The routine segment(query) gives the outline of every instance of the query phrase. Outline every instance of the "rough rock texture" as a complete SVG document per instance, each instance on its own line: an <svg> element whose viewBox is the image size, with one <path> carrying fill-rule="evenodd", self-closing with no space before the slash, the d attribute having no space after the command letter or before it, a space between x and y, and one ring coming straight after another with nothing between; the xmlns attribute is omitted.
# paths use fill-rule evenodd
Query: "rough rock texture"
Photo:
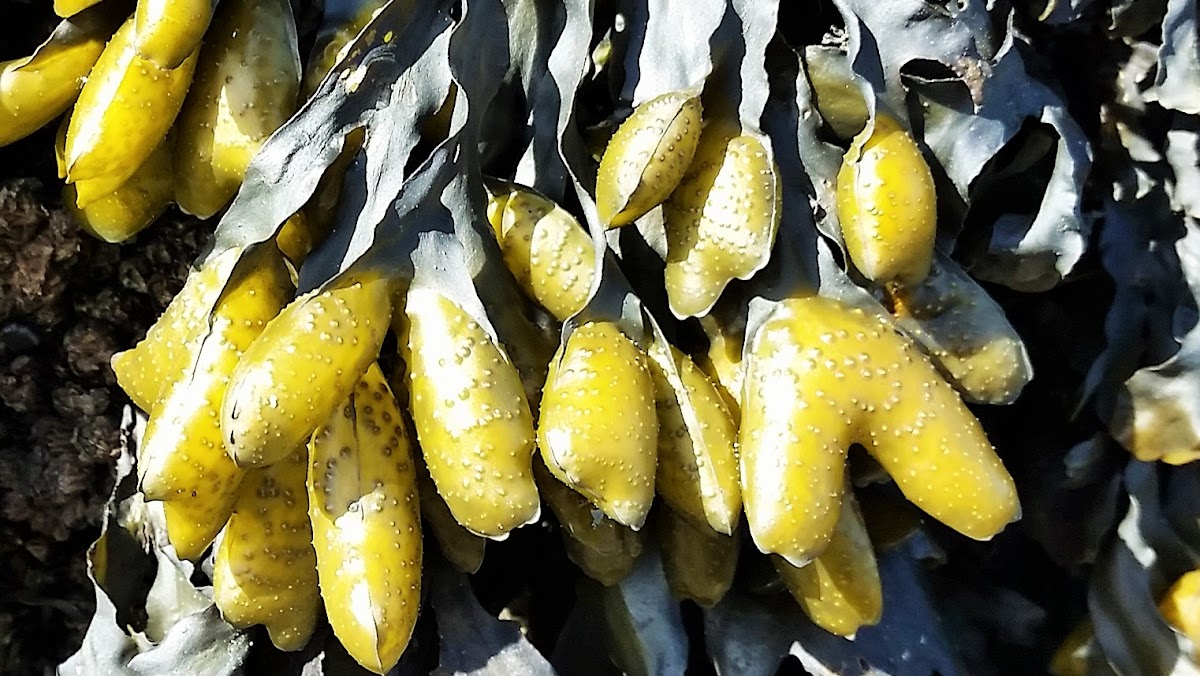
<svg viewBox="0 0 1200 676"><path fill-rule="evenodd" d="M92 591L86 577L84 552L96 535L110 485L122 410L128 403L108 366L110 356L137 340L178 289L208 230L189 220L165 218L133 242L119 247L92 240L78 229L68 214L58 207L57 191L32 178L0 182L0 673L48 673L78 645L92 612Z"/></svg>

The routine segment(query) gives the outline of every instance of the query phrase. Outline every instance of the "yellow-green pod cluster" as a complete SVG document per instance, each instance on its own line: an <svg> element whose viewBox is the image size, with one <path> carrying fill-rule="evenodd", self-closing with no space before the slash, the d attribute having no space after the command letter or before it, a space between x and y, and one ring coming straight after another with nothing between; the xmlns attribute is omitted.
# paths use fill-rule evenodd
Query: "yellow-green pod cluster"
<svg viewBox="0 0 1200 676"><path fill-rule="evenodd" d="M742 361L742 355L744 343L744 326L730 327L719 322L711 315L700 318L700 324L708 340L708 347L704 352L696 354L696 363L715 385L727 407L735 419L740 419L740 401L742 392L744 372Z"/></svg>
<svg viewBox="0 0 1200 676"><path fill-rule="evenodd" d="M701 132L702 108L699 97L684 93L667 93L637 106L633 112L618 128L609 141L600 163L596 186L596 206L600 221L607 227L617 227L631 223L664 201L678 185L694 156Z"/></svg>
<svg viewBox="0 0 1200 676"><path fill-rule="evenodd" d="M847 451L852 443L862 444L914 504L957 531L976 539L988 539L1020 515L1015 486L973 415L920 351L885 320L833 300L815 296L788 300L777 305L752 337L748 349L739 443L743 496L752 536L761 551L778 554L800 567L821 553L831 540L839 517Z"/></svg>
<svg viewBox="0 0 1200 676"><path fill-rule="evenodd" d="M415 288L408 292L404 312L405 318L400 344L409 377L410 410L430 475L457 521L474 533L492 538L504 538L511 530L537 519L540 504L532 473L534 446L534 423L519 374L505 352L465 310L449 298L433 289Z"/></svg>
<svg viewBox="0 0 1200 676"><path fill-rule="evenodd" d="M103 52L110 33L106 21L80 18L63 23L31 56L0 62L0 146L4 146L27 136L66 111L77 98L89 73Z"/></svg>
<svg viewBox="0 0 1200 676"><path fill-rule="evenodd" d="M55 13L59 16L65 18L71 17L99 3L102 0L54 0L53 5Z"/></svg>
<svg viewBox="0 0 1200 676"><path fill-rule="evenodd" d="M303 261L316 245L317 234L312 229L310 220L303 210L289 217L280 227L274 239L277 247L290 262L298 269Z"/></svg>
<svg viewBox="0 0 1200 676"><path fill-rule="evenodd" d="M346 54L353 40L382 9L388 3L384 0L370 0L362 2L354 3L356 11L351 15L331 20L327 13L325 22L317 36L308 60L303 76L301 95L304 100L310 98L324 78ZM399 0L410 2L414 0Z"/></svg>
<svg viewBox="0 0 1200 676"><path fill-rule="evenodd" d="M174 183L171 160L171 137L167 136L127 181L111 193L87 203L83 208L77 206L77 190L73 184L64 185L62 195L63 205L74 217L83 230L94 237L110 243L120 243L135 235L149 225L170 206L174 196ZM64 118L55 138L55 154L59 178L66 178L65 142L69 118Z"/></svg>
<svg viewBox="0 0 1200 676"><path fill-rule="evenodd" d="M230 455L240 466L257 467L277 462L291 452L287 449L303 445L314 431L348 395L368 366L375 360L390 323L391 303L389 283L382 279L341 279L327 288L314 290L293 301L272 321L246 351L231 377L222 406L221 426Z"/></svg>
<svg viewBox="0 0 1200 676"><path fill-rule="evenodd" d="M634 566L644 547L644 535L597 512L591 502L559 481L539 462L535 465L539 486L543 497L559 522L567 555L587 576L607 586L612 586L627 576Z"/></svg>
<svg viewBox="0 0 1200 676"><path fill-rule="evenodd" d="M665 285L672 312L679 317L700 316L708 313L730 281L748 278L767 264L779 225L782 193L775 164L758 137L715 126L705 131L685 176L664 206L664 220L667 236Z"/></svg>
<svg viewBox="0 0 1200 676"><path fill-rule="evenodd" d="M153 408L140 447L139 472L141 489L147 500L164 500L169 536L180 558L195 559L204 551L231 514L243 474L226 453L219 425L220 408L229 378L244 351L293 295L289 273L278 251L271 247L262 247L241 260L213 314L208 331L200 341L187 375L163 393L163 398Z"/></svg>
<svg viewBox="0 0 1200 676"><path fill-rule="evenodd" d="M439 494L420 457L418 455L418 491L421 503L421 512L425 522L444 556L450 563L464 573L476 573L483 564L487 540L473 533L457 522L445 501Z"/></svg>
<svg viewBox="0 0 1200 676"><path fill-rule="evenodd" d="M554 476L587 498L606 515L621 524L637 529L643 525L654 497L658 428L654 400L654 385L645 353L612 322L589 322L574 329L552 362L541 404L537 441L543 461Z"/></svg>
<svg viewBox="0 0 1200 676"><path fill-rule="evenodd" d="M671 509L658 511L656 533L661 552L663 569L669 587L674 597L693 601L706 609L715 606L732 587L739 557L740 537L716 532L710 528L695 523L692 519L680 516Z"/></svg>
<svg viewBox="0 0 1200 676"><path fill-rule="evenodd" d="M219 6L202 49L192 85L178 120L174 159L176 175L176 200L184 211L207 219L226 206L242 183L248 165L266 138L285 122L297 106L300 70L296 30L290 4L284 0L224 0Z"/></svg>
<svg viewBox="0 0 1200 676"><path fill-rule="evenodd" d="M199 46L212 18L215 0L138 0L134 17L136 29L136 47L140 56L165 68L176 68Z"/></svg>
<svg viewBox="0 0 1200 676"><path fill-rule="evenodd" d="M859 133L846 154L837 181L837 211L847 252L855 267L869 280L882 284L891 282L907 285L919 283L929 272L933 256L937 225L935 189L929 167L912 137L889 115L878 113L873 124Z"/></svg>
<svg viewBox="0 0 1200 676"><path fill-rule="evenodd" d="M241 250L231 249L206 260L202 266L190 271L181 290L151 327L144 338L133 348L113 355L111 365L118 383L138 408L149 413L172 386L184 377L202 338L209 328L208 320L241 255Z"/></svg>
<svg viewBox="0 0 1200 676"><path fill-rule="evenodd" d="M295 299L299 263L333 227L344 174L377 127L368 114L346 129L342 153L270 243L252 232L220 238L142 343L112 358L118 382L150 417L140 449L139 480L145 499L162 503L170 541L181 558L197 560L218 537L213 566L215 604L234 627L264 624L276 646L293 651L308 643L322 609L346 651L366 669L383 675L396 666L412 637L421 602L422 526L454 567L479 571L487 544L540 519L543 499L560 525L566 553L589 577L613 586L638 565L651 512L667 584L675 596L712 608L732 586L742 545L740 519L796 600L817 625L845 637L880 619L882 593L870 537L846 476L847 449L860 443L872 457L871 480L891 477L911 502L968 537L988 539L1020 515L1013 481L948 378L974 401L1007 401L1025 373L999 373L1022 348L1014 331L995 353L949 339L979 328L982 316L963 293L956 308L943 308L946 284L932 290L936 202L929 170L916 143L898 122L881 113L852 144L838 178L836 206L851 269L882 288L896 319L819 297L739 302L764 291L752 284L724 292L734 280L748 280L767 264L780 224L782 190L770 140L750 123L703 119L699 91L668 93L639 105L614 133L599 159L594 214L580 194L581 212L608 230L639 221L638 230L595 240L571 213L532 189L490 180L487 216L504 262L525 294L547 311L529 320L523 303L487 318L517 287L487 294L487 308L452 285L505 283L483 257L498 251L459 231L462 261L442 249L370 251L354 267ZM21 138L76 103L57 147L68 207L88 232L108 241L124 241L177 201L183 210L207 219L229 206L259 148L296 109L302 72L291 5L285 0L139 0L134 16L115 31L69 24L29 58L0 65L0 144ZM327 17L305 77L310 93L384 5L398 21L413 2L369 0ZM453 114L461 123L470 91L452 83L440 110L419 121L423 147L447 136ZM631 269L652 252L663 259L665 304L681 323L657 325L661 296L637 300L646 276ZM881 547L903 541L914 529L916 506L877 527ZM390 327L397 336L395 392L376 362ZM709 343L688 355L662 338L677 331L686 347L699 325ZM413 241L440 246L436 224L414 222ZM1188 612L1182 590L1163 614ZM237 235L258 244L221 251ZM56 2L67 13L89 4ZM362 44L392 38L364 34Z"/></svg>
<svg viewBox="0 0 1200 676"><path fill-rule="evenodd" d="M78 206L82 207L113 192L132 176L162 141L177 116L191 81L197 58L195 50L177 68L167 69L141 57L135 46L134 20L130 18L115 34L92 69L72 112L65 143L66 180L76 186Z"/></svg>
<svg viewBox="0 0 1200 676"><path fill-rule="evenodd" d="M1160 601L1158 606L1164 620L1174 629L1188 638L1193 648L1191 656L1193 660L1200 660L1200 569L1187 572L1174 583Z"/></svg>
<svg viewBox="0 0 1200 676"><path fill-rule="evenodd" d="M365 668L377 674L386 674L398 661L412 635L420 604L422 549L419 501L413 449L402 419L401 411L377 364L372 364L344 403L314 435L310 444L308 493L318 577L327 615L336 636L351 656Z"/></svg>
<svg viewBox="0 0 1200 676"><path fill-rule="evenodd" d="M306 483L308 464L306 449L302 445L271 467L247 471L232 514L223 532L213 560L213 598L225 620L239 629L260 623L265 626L273 644L281 650L297 651L306 645L315 627L321 603L312 530L309 519Z"/></svg>
<svg viewBox="0 0 1200 676"><path fill-rule="evenodd" d="M1020 337L1007 321L1002 308L960 270L936 258L927 277L919 284L892 288L888 294L893 314L897 322L931 357L939 369L967 402L999 405L1012 403L1032 377L1032 366Z"/></svg>
<svg viewBox="0 0 1200 676"><path fill-rule="evenodd" d="M736 447L737 425L715 386L691 359L674 347L656 343L649 351L650 370L655 386L655 399L658 427L656 490L666 503L682 515L725 535L731 535L741 515L741 490ZM686 398L687 404L681 404L681 398Z"/></svg>
<svg viewBox="0 0 1200 676"><path fill-rule="evenodd" d="M110 243L123 242L147 227L171 205L174 195L174 184L169 141L163 140L131 177L109 194L96 198L82 207L77 206L78 194L75 184L64 185L62 201L66 209L71 212L83 230L94 237Z"/></svg>
<svg viewBox="0 0 1200 676"><path fill-rule="evenodd" d="M517 188L508 193L493 196L489 205L489 217L506 264L526 294L563 322L578 312L587 304L595 276L594 246L590 236L573 216L551 201L529 190Z"/></svg>
<svg viewBox="0 0 1200 676"><path fill-rule="evenodd" d="M873 548L857 505L851 493L847 493L829 546L812 561L801 567L796 567L780 556L771 557L786 587L812 621L818 626L840 636L852 637L861 627L878 623L882 615L882 589Z"/></svg>

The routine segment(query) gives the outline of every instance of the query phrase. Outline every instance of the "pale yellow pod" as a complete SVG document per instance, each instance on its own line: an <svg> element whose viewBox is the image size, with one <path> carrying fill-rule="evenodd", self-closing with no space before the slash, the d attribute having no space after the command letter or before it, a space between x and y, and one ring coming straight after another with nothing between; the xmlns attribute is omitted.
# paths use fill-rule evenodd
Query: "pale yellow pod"
<svg viewBox="0 0 1200 676"><path fill-rule="evenodd" d="M197 509L195 504L182 501L161 503L168 539L179 559L195 561L202 555L213 542L215 536L226 524L233 508L231 499L228 507L222 509L223 519L213 527L211 517L217 512L204 509ZM234 480L226 485L234 499L242 478L242 472L237 470Z"/></svg>
<svg viewBox="0 0 1200 676"><path fill-rule="evenodd" d="M687 173L664 206L664 225L667 237L667 255L664 282L671 310L677 317L702 316L708 313L730 281L749 278L769 262L781 215L781 194L777 170L767 150L758 138L726 128L713 127L705 130Z"/></svg>
<svg viewBox="0 0 1200 676"><path fill-rule="evenodd" d="M113 192L89 202L82 208L78 207L76 185L64 184L63 195L63 206L71 213L84 231L97 238L110 243L124 242L150 225L170 206L174 195L174 188L169 141L164 139L132 176Z"/></svg>
<svg viewBox="0 0 1200 676"><path fill-rule="evenodd" d="M695 524L693 520L679 515L669 508L658 511L656 532L661 551L664 573L671 592L675 598L693 601L705 608L711 608L719 602L732 586L737 567L741 543L738 534L730 535L719 533L707 527Z"/></svg>
<svg viewBox="0 0 1200 676"><path fill-rule="evenodd" d="M289 217L280 227L274 239L277 247L296 269L300 268L305 258L319 242L317 241L318 233L313 231L310 221L302 210Z"/></svg>
<svg viewBox="0 0 1200 676"><path fill-rule="evenodd" d="M71 17L86 9L99 3L102 0L54 0L53 3L55 14L64 18Z"/></svg>
<svg viewBox="0 0 1200 676"><path fill-rule="evenodd" d="M300 73L297 36L290 5L286 0L223 0L219 5L201 51L195 77L177 121L174 159L176 171L176 200L184 211L202 218L210 218L229 203L243 182L247 166L265 141L296 110Z"/></svg>
<svg viewBox="0 0 1200 676"><path fill-rule="evenodd" d="M1191 409L1194 402L1188 397L1178 397L1171 387L1163 387L1163 376L1159 375L1156 368L1136 371L1118 391L1112 421L1112 429L1116 440L1140 462L1160 462L1177 466L1190 464L1200 459L1200 441L1192 421Z"/></svg>
<svg viewBox="0 0 1200 676"><path fill-rule="evenodd" d="M738 461L735 448L737 425L713 383L687 356L674 347L655 342L648 351L650 368L655 387L655 400L658 423L656 490L666 503L681 515L722 534L731 535L741 515L741 493Z"/></svg>
<svg viewBox="0 0 1200 676"><path fill-rule="evenodd" d="M541 402L538 439L541 457L552 474L596 505L606 516L637 530L643 525L654 497L658 426L654 402L654 386L646 355L613 322L589 322L574 329L552 362Z"/></svg>
<svg viewBox="0 0 1200 676"><path fill-rule="evenodd" d="M297 651L306 645L315 627L321 603L312 530L309 519L306 480L308 468L307 449L302 445L272 467L247 471L235 507L221 538L213 562L213 598L225 620L239 629L260 623L265 626L272 642L279 650Z"/></svg>
<svg viewBox="0 0 1200 676"><path fill-rule="evenodd" d="M744 325L732 326L721 323L710 314L699 319L700 325L708 339L709 343L707 350L696 355L696 365L705 372L717 388L728 409L736 420L740 419L740 399L742 394L744 371L742 360L742 354L744 343Z"/></svg>
<svg viewBox="0 0 1200 676"><path fill-rule="evenodd" d="M1006 405L1013 402L1028 382L1031 372L1024 367L1030 363L1021 340L1008 336L997 336L994 340L972 346L978 349L959 349L952 334L932 335L927 331L923 333L930 341L928 349L931 356L937 360L956 388L970 402L997 405ZM949 339L935 347L933 340Z"/></svg>
<svg viewBox="0 0 1200 676"><path fill-rule="evenodd" d="M587 304L595 275L594 245L589 234L571 215L553 202L530 191L519 189L505 195L504 207L494 209L500 213L493 225L506 265L526 293L559 320L563 321L576 314Z"/></svg>
<svg viewBox="0 0 1200 676"><path fill-rule="evenodd" d="M69 124L69 116L64 116L61 120L56 130L54 146L54 150L56 169L58 178L62 179L66 179L66 168L65 145L67 131ZM64 199L64 204L75 204L75 199L68 201Z"/></svg>
<svg viewBox="0 0 1200 676"><path fill-rule="evenodd" d="M553 477L539 461L534 467L541 494L559 522L567 555L587 576L607 586L615 585L627 576L634 566L644 547L644 535L601 514L588 500Z"/></svg>
<svg viewBox="0 0 1200 676"><path fill-rule="evenodd" d="M816 106L822 119L839 138L852 138L864 128L871 115L853 72L851 60L844 49L836 45L809 45L804 48L803 62Z"/></svg>
<svg viewBox="0 0 1200 676"><path fill-rule="evenodd" d="M110 24L95 16L86 16L63 22L31 56L0 62L0 147L27 136L68 110L79 94L89 72L101 55L111 31Z"/></svg>
<svg viewBox="0 0 1200 676"><path fill-rule="evenodd" d="M610 228L629 224L664 201L680 182L696 150L702 127L702 107L699 97L684 93L668 93L641 104L618 128L609 141L600 163L596 186L596 206L600 222Z"/></svg>
<svg viewBox="0 0 1200 676"><path fill-rule="evenodd" d="M131 17L114 35L90 73L75 105L68 128L65 150L68 182L76 184L78 204L83 208L89 202L111 193L128 179L160 143L175 120L191 81L196 62L195 51L175 69L164 69L140 57L134 45L134 22Z"/></svg>
<svg viewBox="0 0 1200 676"><path fill-rule="evenodd" d="M1008 321L1002 307L953 262L935 256L928 275L918 284L909 286L889 285L887 296L897 323L920 345L951 384L968 402L1001 405L1012 403L1033 376L1032 365L1020 336Z"/></svg>
<svg viewBox="0 0 1200 676"><path fill-rule="evenodd" d="M323 24L318 34L308 59L303 77L301 95L302 99L306 100L312 97L324 77L344 58L355 38L382 9L388 3L384 0L366 0L355 3L347 3L347 7L353 5L354 12L338 17L332 16L330 11L336 11L342 8L332 5L327 6ZM416 0L398 0L414 4Z"/></svg>
<svg viewBox="0 0 1200 676"><path fill-rule="evenodd" d="M1188 638L1193 648L1191 656L1193 661L1200 661L1200 569L1187 572L1175 581L1157 605L1164 619L1172 628Z"/></svg>
<svg viewBox="0 0 1200 676"><path fill-rule="evenodd" d="M536 300L530 278L530 267L532 236L537 222L551 211L555 204L536 195L525 197L519 189L508 191L489 191L487 216L506 266L526 295ZM517 199L518 208L510 212L508 204Z"/></svg>
<svg viewBox="0 0 1200 676"><path fill-rule="evenodd" d="M174 384L183 378L208 327L208 319L241 255L241 249L230 249L209 259L199 268L192 268L183 286L137 346L112 356L111 365L119 385L137 407L146 412L152 411L159 401Z"/></svg>
<svg viewBox="0 0 1200 676"><path fill-rule="evenodd" d="M503 246L503 239L505 234L504 223L504 215L509 198L517 191L509 190L504 187L495 187L488 185L488 199L485 211L486 217L498 242ZM514 276L518 272L513 270ZM520 268L528 266L516 266Z"/></svg>
<svg viewBox="0 0 1200 676"><path fill-rule="evenodd" d="M141 489L147 500L166 500L169 539L181 559L196 559L230 518L244 472L233 463L226 452L219 425L220 408L228 380L243 352L292 297L294 292L288 269L277 249L262 245L241 260L216 307L186 376L171 386L151 414L141 442L138 469Z"/></svg>
<svg viewBox="0 0 1200 676"><path fill-rule="evenodd" d="M739 448L745 509L753 538L761 551L779 554L795 565L802 566L827 547L839 517L847 451L852 442L862 444L914 504L960 533L976 539L989 539L1020 515L1015 485L974 417L925 356L887 320L828 298L814 297L791 299L775 306L753 336L748 349Z"/></svg>
<svg viewBox="0 0 1200 676"><path fill-rule="evenodd" d="M873 128L864 129L854 140L844 159L837 181L837 211L846 250L855 267L869 280L879 283L895 282L906 285L918 284L929 272L933 257L937 225L935 188L929 167L912 137L889 115L878 113Z"/></svg>
<svg viewBox="0 0 1200 676"><path fill-rule="evenodd" d="M294 300L273 320L245 352L230 380L222 406L221 425L228 452L237 464L250 467L269 465L287 455L289 449L303 444L346 397L376 357L388 329L392 312L389 281L376 278L355 279L347 277L322 290L314 290Z"/></svg>
<svg viewBox="0 0 1200 676"><path fill-rule="evenodd" d="M463 308L436 290L418 287L408 291L404 312L406 319L400 339L401 352L408 369L410 410L429 473L456 520L473 533L492 538L505 538L513 529L536 520L541 509L533 478L534 424L519 374L503 349Z"/></svg>
<svg viewBox="0 0 1200 676"><path fill-rule="evenodd" d="M310 512L321 592L329 621L340 642L360 665L377 674L386 674L398 661L409 642L418 615L421 590L422 541L414 449L403 422L401 411L377 364L372 364L347 400L311 438L308 483Z"/></svg>
<svg viewBox="0 0 1200 676"><path fill-rule="evenodd" d="M436 488L418 453L417 457L418 475L418 492L421 503L421 513L442 554L451 564L464 573L473 574L479 570L484 560L487 539L474 534L456 521L445 501L437 492Z"/></svg>
<svg viewBox="0 0 1200 676"><path fill-rule="evenodd" d="M796 567L781 557L773 555L772 559L784 584L814 624L836 635L851 637L862 627L879 623L883 607L881 583L873 549L860 513L851 493L847 492L831 542L819 556L803 567Z"/></svg>
<svg viewBox="0 0 1200 676"><path fill-rule="evenodd" d="M176 68L199 46L212 18L215 0L138 0L134 16L136 28L136 47L140 56L164 68Z"/></svg>

